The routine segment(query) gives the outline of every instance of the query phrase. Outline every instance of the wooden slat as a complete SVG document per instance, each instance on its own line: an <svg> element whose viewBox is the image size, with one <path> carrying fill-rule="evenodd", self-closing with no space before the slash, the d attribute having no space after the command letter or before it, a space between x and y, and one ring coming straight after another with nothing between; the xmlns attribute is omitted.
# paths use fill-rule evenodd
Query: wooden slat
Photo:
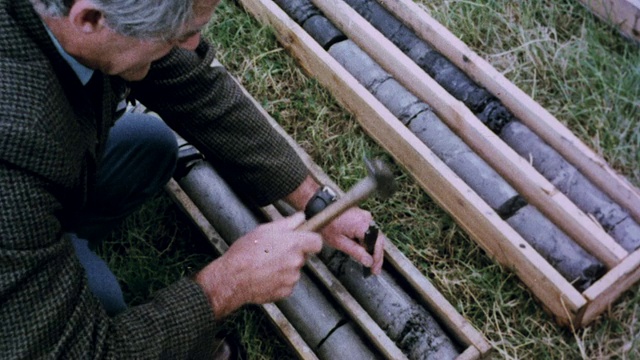
<svg viewBox="0 0 640 360"><path fill-rule="evenodd" d="M377 348L380 354L384 355L387 359L402 360L407 358L396 345L353 297L348 291L321 261L316 257L309 257L307 265L312 272L330 292L332 296L345 310L353 321L360 326L361 330L367 335L369 339Z"/></svg>
<svg viewBox="0 0 640 360"><path fill-rule="evenodd" d="M446 299L396 247L391 244L387 244L385 255L386 260L402 277L408 281L422 301L426 303L433 313L455 336L462 343L472 345L478 355L473 359L486 355L491 351L492 347L478 331L461 315L456 310Z"/></svg>
<svg viewBox="0 0 640 360"><path fill-rule="evenodd" d="M617 27L622 34L640 44L640 0L579 0L579 2L586 6L597 16L604 21Z"/></svg>
<svg viewBox="0 0 640 360"><path fill-rule="evenodd" d="M172 199L190 218L215 249L219 256L226 252L228 245L189 197L184 192L180 185L172 178L164 188ZM299 358L305 360L319 360L314 352L306 343L281 311L272 303L260 305L262 310L269 319L276 327L285 340L296 353Z"/></svg>
<svg viewBox="0 0 640 360"><path fill-rule="evenodd" d="M219 256L226 252L228 248L227 244L194 203L186 194L180 186L174 179L170 179L165 188L166 191L175 203L186 213L209 242L214 248L218 256Z"/></svg>
<svg viewBox="0 0 640 360"><path fill-rule="evenodd" d="M348 5L341 0L311 0L334 24L356 43L401 83L423 101L429 104L444 122L454 131L482 158L511 184L529 203L533 205L557 226L589 252L610 268L619 263L628 253L618 244L597 224L580 210L532 167L527 160L521 157L477 119L475 115L459 101L454 98L433 79Z"/></svg>
<svg viewBox="0 0 640 360"><path fill-rule="evenodd" d="M299 359L306 360L318 360L318 358L310 347L306 343L285 316L275 304L271 303L261 305L261 307L270 320L275 326L289 345L295 352Z"/></svg>
<svg viewBox="0 0 640 360"><path fill-rule="evenodd" d="M472 360L481 359L482 357L482 353L481 355L477 348L471 347L469 348L468 348L459 355L456 359L457 360Z"/></svg>
<svg viewBox="0 0 640 360"><path fill-rule="evenodd" d="M608 307L624 292L634 285L640 278L640 250L636 250L620 264L608 272L600 279L586 290L582 293L588 301L588 303L579 321L578 326L586 326L591 322Z"/></svg>
<svg viewBox="0 0 640 360"><path fill-rule="evenodd" d="M430 44L473 79L487 89L503 103L512 113L579 170L599 188L630 213L636 221L640 223L640 191L618 174L598 155L589 148L545 109L507 79L487 62L470 49L459 39L411 0L385 0L380 3L413 30L421 38Z"/></svg>
<svg viewBox="0 0 640 360"><path fill-rule="evenodd" d="M494 257L514 271L527 285L554 313L560 320L571 321L560 303L565 302L572 313L586 304L584 298L510 227L481 199L397 119L328 54L301 28L270 0L240 0L245 9L262 22L273 27L280 42L299 62L306 71L316 78L348 109L357 117L363 128L412 174L421 186L428 191L439 204L452 215L473 238Z"/></svg>

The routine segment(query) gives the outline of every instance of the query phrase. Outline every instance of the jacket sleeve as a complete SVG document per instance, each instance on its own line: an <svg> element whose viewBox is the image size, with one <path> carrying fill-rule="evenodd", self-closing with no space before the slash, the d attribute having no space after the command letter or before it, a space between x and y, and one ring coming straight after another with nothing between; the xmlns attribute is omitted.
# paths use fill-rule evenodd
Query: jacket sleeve
<svg viewBox="0 0 640 360"><path fill-rule="evenodd" d="M89 289L84 272L76 257L71 242L65 234L61 220L71 196L82 192L80 166L85 150L79 142L73 151L66 151L78 136L59 129L65 117L74 115L55 86L55 76L37 75L46 65L26 68L22 65L11 67L0 60L0 74L4 75L0 93L0 175L0 359L66 358L71 359L104 358L155 359L164 357L174 359L185 358L202 344L206 350L205 339L212 339L216 323L206 297L200 287L189 279L184 279L157 293L156 298L146 305L131 308L115 318L109 318ZM35 80L29 81L18 74L27 74Z"/></svg>
<svg viewBox="0 0 640 360"><path fill-rule="evenodd" d="M159 115L178 133L202 152L213 166L242 194L246 194L261 206L281 198L295 190L309 172L291 147L270 125L261 112L247 96L223 67L211 67L215 51L203 40L194 53L178 48L153 65L149 74L143 81L132 84L133 96Z"/></svg>
<svg viewBox="0 0 640 360"><path fill-rule="evenodd" d="M60 208L58 200L47 190L47 182L0 160L0 358L38 358L45 356L52 358L115 358L156 359L164 357L174 359L187 358L189 353L207 346L204 340L213 338L215 329L213 314L200 287L190 279L184 279L159 292L151 303L131 308L115 318L109 318L89 289L82 269L76 258L70 241L61 231L55 214Z"/></svg>

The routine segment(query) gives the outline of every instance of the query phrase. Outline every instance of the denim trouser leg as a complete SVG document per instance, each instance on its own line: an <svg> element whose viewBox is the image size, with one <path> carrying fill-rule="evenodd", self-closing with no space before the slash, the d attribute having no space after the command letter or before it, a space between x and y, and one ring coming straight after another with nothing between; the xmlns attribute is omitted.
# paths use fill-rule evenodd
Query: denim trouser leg
<svg viewBox="0 0 640 360"><path fill-rule="evenodd" d="M78 258L85 271L91 291L99 300L109 316L114 316L126 309L126 305L121 288L117 279L110 269L105 261L89 248L88 240L78 238L76 234L71 234L71 239Z"/></svg>
<svg viewBox="0 0 640 360"><path fill-rule="evenodd" d="M177 156L177 144L175 136L165 123L151 115L136 113L126 113L110 131L103 159L98 170L95 192L91 194L87 205L80 215L77 228L73 229L75 233L72 237L77 256L86 271L90 287L110 315L114 315L126 308L121 289L116 278L105 262L91 250L91 244L96 244L103 238L128 215L134 211L144 202L161 190L170 178L174 170Z"/></svg>

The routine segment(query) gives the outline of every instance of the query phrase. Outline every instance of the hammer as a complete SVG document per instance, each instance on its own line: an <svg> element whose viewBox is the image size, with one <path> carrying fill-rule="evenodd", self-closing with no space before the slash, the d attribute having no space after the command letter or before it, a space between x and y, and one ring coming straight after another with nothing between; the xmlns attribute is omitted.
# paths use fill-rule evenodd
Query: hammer
<svg viewBox="0 0 640 360"><path fill-rule="evenodd" d="M381 199L385 199L391 196L395 191L395 183L393 175L390 169L382 160L376 159L370 161L365 158L365 164L368 171L368 176L361 180L346 193L335 202L330 204L323 210L298 227L297 230L310 231L317 231L348 209L358 204L376 191Z"/></svg>

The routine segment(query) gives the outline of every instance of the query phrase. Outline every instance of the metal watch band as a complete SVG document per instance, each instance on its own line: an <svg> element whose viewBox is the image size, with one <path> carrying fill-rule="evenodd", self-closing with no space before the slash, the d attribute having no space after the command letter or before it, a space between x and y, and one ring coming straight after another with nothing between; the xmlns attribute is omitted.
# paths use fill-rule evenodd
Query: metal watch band
<svg viewBox="0 0 640 360"><path fill-rule="evenodd" d="M307 204L304 211L306 219L309 219L321 211L336 200L338 196L336 192L328 186L324 186L317 190L311 198Z"/></svg>

